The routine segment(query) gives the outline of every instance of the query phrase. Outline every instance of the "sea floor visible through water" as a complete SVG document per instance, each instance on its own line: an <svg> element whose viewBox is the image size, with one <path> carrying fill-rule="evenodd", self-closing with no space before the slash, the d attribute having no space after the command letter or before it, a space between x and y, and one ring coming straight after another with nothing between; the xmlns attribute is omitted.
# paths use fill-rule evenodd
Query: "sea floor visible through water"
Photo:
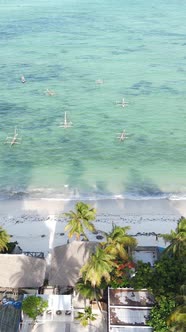
<svg viewBox="0 0 186 332"><path fill-rule="evenodd" d="M182 199L186 197L186 133L185 129L186 111L185 74L186 60L185 37L186 33L185 20L186 2L173 0L169 1L158 0L153 4L147 0L137 1L103 1L47 0L18 0L8 2L0 0L0 95L0 199L11 198L90 199L120 198L143 199L159 198ZM16 126L20 139L16 145L4 144L7 136L12 137ZM64 119L65 111L73 126L69 128L59 128L60 122ZM127 137L123 142L117 138L124 129ZM128 104L124 107L118 103L123 98ZM47 89L54 91L54 95L48 95ZM21 75L25 77L26 82L22 84Z"/></svg>

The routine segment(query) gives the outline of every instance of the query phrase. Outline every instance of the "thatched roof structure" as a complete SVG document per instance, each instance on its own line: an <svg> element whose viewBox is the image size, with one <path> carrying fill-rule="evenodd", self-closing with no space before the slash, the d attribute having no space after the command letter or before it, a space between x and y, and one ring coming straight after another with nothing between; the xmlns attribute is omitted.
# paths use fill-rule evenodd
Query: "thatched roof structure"
<svg viewBox="0 0 186 332"><path fill-rule="evenodd" d="M21 288L25 287L32 288L37 288L43 285L45 277L46 265L46 261L43 259L33 257L29 257L23 254L19 255L13 254L15 255L7 254L0 254L0 287L15 288Z"/></svg>
<svg viewBox="0 0 186 332"><path fill-rule="evenodd" d="M74 286L77 281L78 281L79 277L79 273L81 268L87 261L90 255L90 254L94 252L98 242L90 242L74 241L66 245L55 247L52 253L51 266L49 273L49 284L53 286Z"/></svg>

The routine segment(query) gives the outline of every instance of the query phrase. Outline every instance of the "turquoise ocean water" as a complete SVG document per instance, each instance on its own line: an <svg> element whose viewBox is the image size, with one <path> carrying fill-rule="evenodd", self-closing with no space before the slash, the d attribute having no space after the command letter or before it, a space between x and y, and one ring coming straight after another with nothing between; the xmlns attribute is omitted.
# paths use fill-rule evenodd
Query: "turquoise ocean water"
<svg viewBox="0 0 186 332"><path fill-rule="evenodd" d="M91 198L117 197L146 198L168 197L174 199L186 197L186 27L185 22L186 2L182 0L93 0L23 0L0 0L0 194L0 198L9 197ZM12 146L3 143L7 136L13 134L16 125L21 139L21 144ZM66 111L74 127L66 129L58 127ZM119 142L116 135L125 129L128 137L124 142ZM115 103L123 98L128 102L128 106L123 108ZM52 97L45 94L46 89L54 90L56 94ZM21 83L20 76L25 75L26 83ZM97 84L96 80L103 80L103 84Z"/></svg>

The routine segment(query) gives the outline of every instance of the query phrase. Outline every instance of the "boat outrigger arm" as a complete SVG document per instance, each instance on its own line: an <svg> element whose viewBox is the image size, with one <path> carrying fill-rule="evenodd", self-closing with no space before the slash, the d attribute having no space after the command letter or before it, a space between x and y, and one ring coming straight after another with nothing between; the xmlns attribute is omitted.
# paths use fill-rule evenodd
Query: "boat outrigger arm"
<svg viewBox="0 0 186 332"><path fill-rule="evenodd" d="M64 120L64 121L60 123L59 127L67 128L72 127L72 122L67 120L67 116L65 111Z"/></svg>
<svg viewBox="0 0 186 332"><path fill-rule="evenodd" d="M17 136L19 135L17 131L17 129L15 126L14 135L12 136L7 136L5 141L4 144L10 144L10 146L12 146L16 144L20 144L21 138Z"/></svg>
<svg viewBox="0 0 186 332"><path fill-rule="evenodd" d="M124 129L121 133L118 133L119 136L116 137L118 138L120 142L123 141L129 137L125 135L127 134L126 133Z"/></svg>
<svg viewBox="0 0 186 332"><path fill-rule="evenodd" d="M126 106L128 106L128 102L125 102L125 100L123 97L121 102L116 101L116 104L120 105L124 108Z"/></svg>

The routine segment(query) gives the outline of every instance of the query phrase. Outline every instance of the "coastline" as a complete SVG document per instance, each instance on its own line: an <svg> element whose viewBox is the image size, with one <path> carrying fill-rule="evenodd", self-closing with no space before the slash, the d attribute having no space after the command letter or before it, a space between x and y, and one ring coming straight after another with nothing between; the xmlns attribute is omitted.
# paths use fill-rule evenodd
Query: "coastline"
<svg viewBox="0 0 186 332"><path fill-rule="evenodd" d="M66 220L63 215L63 213L73 209L77 201L68 201L47 199L45 200L10 200L0 201L0 224L11 236L11 241L17 241L19 246L25 251L43 251L46 258L55 246L66 244L68 239L67 234L64 234L64 228L66 224ZM186 201L170 201L165 199L147 200L126 200L122 199L112 200L104 199L106 200L83 200L89 205L96 208L97 212L97 216L95 221L95 225L99 236L102 231L109 232L112 228L112 223L122 226L130 226L128 233L136 237L139 246L140 245L165 247L164 241L157 234L169 233L171 229L176 229L178 219L182 216L186 216ZM100 241L96 238L97 234L91 234L88 236L90 241Z"/></svg>

